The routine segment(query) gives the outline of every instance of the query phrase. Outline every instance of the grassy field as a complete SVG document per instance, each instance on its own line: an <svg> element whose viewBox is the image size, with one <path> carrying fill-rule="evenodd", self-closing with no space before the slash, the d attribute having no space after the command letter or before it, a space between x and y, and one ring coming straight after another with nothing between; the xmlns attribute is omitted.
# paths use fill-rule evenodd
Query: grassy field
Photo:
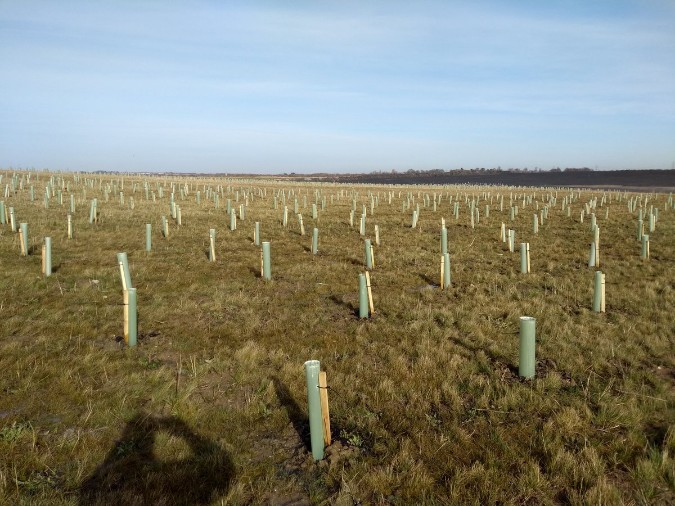
<svg viewBox="0 0 675 506"><path fill-rule="evenodd" d="M54 174L55 191L46 210L43 198L50 174L18 172L15 191L1 199L29 229L30 255L22 258L18 236L7 223L0 228L0 502L20 504L675 504L675 214L667 195L529 188L345 186L251 180L125 176L124 205L120 203L121 176ZM333 443L320 463L311 459L303 362L317 358L328 376ZM373 238L376 223L381 237L371 274L375 313L370 319L358 319L358 274L364 272L364 244L358 226L363 204L368 208L366 238ZM128 253L132 280L138 294L139 342L134 349L123 344L122 292L116 252ZM606 275L606 313L592 312L594 268L588 268L589 243L593 240L588 215L580 224L580 211L596 196L602 270ZM518 377L519 316L537 318L537 378L529 381ZM629 213L627 200L636 197L646 214L652 206L659 209L655 232L650 233L650 260L641 260L636 213ZM501 222L516 230L516 243L530 242L532 273L521 275L519 252L511 253L500 239ZM452 268L452 287L439 289L440 218L446 219ZM260 221L262 240L271 240L272 282L260 279L260 249L253 244L254 222ZM40 249L44 236L52 237L53 276L41 276ZM238 209L248 195L245 218L230 232L225 199ZM74 240L65 233L71 193L75 195ZM183 216L181 227L170 217L171 183ZM217 262L208 261L209 229L216 228ZM549 204L548 217L533 234L533 213ZM327 204L314 221L310 210L318 191ZM479 222L471 229L468 202L478 198ZM89 224L90 199L98 198L99 223ZM292 208L296 197L307 233L302 237ZM152 253L145 253L145 223L153 224ZM319 227L319 255L311 255L311 229ZM289 208L289 227L282 227L282 190ZM170 220L170 238L161 235L161 216ZM411 228L412 211L418 203L421 211L417 228ZM570 218L562 208L562 200L573 195ZM0 185L3 192L15 173L5 171ZM509 215L510 197L520 210L512 222ZM208 187L219 194L219 207L205 194ZM356 202L354 228L348 222L354 198ZM461 202L458 221L452 216L455 201ZM60 177L68 187L59 203ZM144 182L157 197L146 201ZM178 189L186 184L190 190L183 199ZM443 196L434 213L433 197ZM377 201L371 216L370 195Z"/></svg>

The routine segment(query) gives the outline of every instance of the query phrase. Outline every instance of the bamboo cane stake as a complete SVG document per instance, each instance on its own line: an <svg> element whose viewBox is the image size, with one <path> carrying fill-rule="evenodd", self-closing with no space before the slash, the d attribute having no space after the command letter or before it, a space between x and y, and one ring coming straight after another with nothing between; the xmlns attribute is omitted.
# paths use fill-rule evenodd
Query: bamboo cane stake
<svg viewBox="0 0 675 506"><path fill-rule="evenodd" d="M323 428L324 442L325 446L329 446L331 442L330 416L329 412L328 393L327 376L325 371L321 371L319 374L319 389L321 405L321 409L323 422Z"/></svg>
<svg viewBox="0 0 675 506"><path fill-rule="evenodd" d="M371 315L375 313L374 306L372 292L370 276L368 271L365 272L367 290L369 307Z"/></svg>

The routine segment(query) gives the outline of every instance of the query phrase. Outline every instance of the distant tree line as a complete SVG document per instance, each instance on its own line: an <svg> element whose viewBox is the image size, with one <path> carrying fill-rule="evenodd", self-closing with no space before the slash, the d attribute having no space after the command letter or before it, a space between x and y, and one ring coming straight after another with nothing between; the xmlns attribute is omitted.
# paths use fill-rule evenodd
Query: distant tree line
<svg viewBox="0 0 675 506"><path fill-rule="evenodd" d="M541 173L546 171L538 167L532 169L526 168L510 168L502 169L501 167L491 168L487 168L482 167L467 169L463 168L455 169L431 169L425 170L413 169L409 169L403 172L399 172L394 169L389 172L385 172L378 170L370 172L370 175L397 175L399 174L409 176L439 176L451 174L454 175L481 174L518 173ZM555 167L548 170L548 172L593 172L593 169L586 167L570 167L562 169L559 167Z"/></svg>

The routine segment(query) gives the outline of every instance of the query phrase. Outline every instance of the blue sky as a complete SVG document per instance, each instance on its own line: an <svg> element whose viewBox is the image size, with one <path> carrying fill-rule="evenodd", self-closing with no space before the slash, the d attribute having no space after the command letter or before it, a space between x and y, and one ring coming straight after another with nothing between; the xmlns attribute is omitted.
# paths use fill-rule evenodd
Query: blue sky
<svg viewBox="0 0 675 506"><path fill-rule="evenodd" d="M670 169L675 162L675 2L671 0L470 1L156 2L0 1L0 166L82 170L277 172L356 171L489 167L587 167L602 169L654 168Z"/></svg>

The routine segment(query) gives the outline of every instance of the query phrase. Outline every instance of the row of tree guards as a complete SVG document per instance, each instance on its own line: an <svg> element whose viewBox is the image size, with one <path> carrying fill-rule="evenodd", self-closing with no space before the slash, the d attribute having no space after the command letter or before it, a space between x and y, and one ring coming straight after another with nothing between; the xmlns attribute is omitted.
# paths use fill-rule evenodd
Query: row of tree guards
<svg viewBox="0 0 675 506"><path fill-rule="evenodd" d="M359 275L359 318L367 318L374 313L374 308L369 271L375 267L374 249L369 238L364 243L366 273ZM442 290L451 287L451 275L450 258L447 249L447 230L443 219L440 238L441 245L440 274L440 280L439 285ZM270 242L262 242L260 276L267 281L271 280L271 251ZM596 277L593 302L594 312L604 312L605 302L604 274L601 275L602 282L599 286L597 272ZM50 276L52 272L51 249L51 238L46 236L42 250L42 273L46 276ZM531 273L529 242L520 244L520 273ZM591 251L589 263L591 267L599 265L599 227L594 225L595 241L591 243ZM21 223L18 231L20 239L22 256L28 255L28 232L27 223ZM215 242L216 229L209 229L209 261L216 262ZM131 284L126 253L122 253L120 266L125 266L122 271L126 273L124 280L129 287ZM318 229L314 227L313 231L311 251L315 256L318 252ZM642 238L643 251L642 258L649 258L649 248L648 235L644 234ZM151 224L146 224L146 251L151 252ZM259 242L260 226L256 221L254 233L254 242ZM502 240L505 240L505 230L502 222ZM513 240L513 231L509 229L509 237ZM69 226L71 222L69 214Z"/></svg>

